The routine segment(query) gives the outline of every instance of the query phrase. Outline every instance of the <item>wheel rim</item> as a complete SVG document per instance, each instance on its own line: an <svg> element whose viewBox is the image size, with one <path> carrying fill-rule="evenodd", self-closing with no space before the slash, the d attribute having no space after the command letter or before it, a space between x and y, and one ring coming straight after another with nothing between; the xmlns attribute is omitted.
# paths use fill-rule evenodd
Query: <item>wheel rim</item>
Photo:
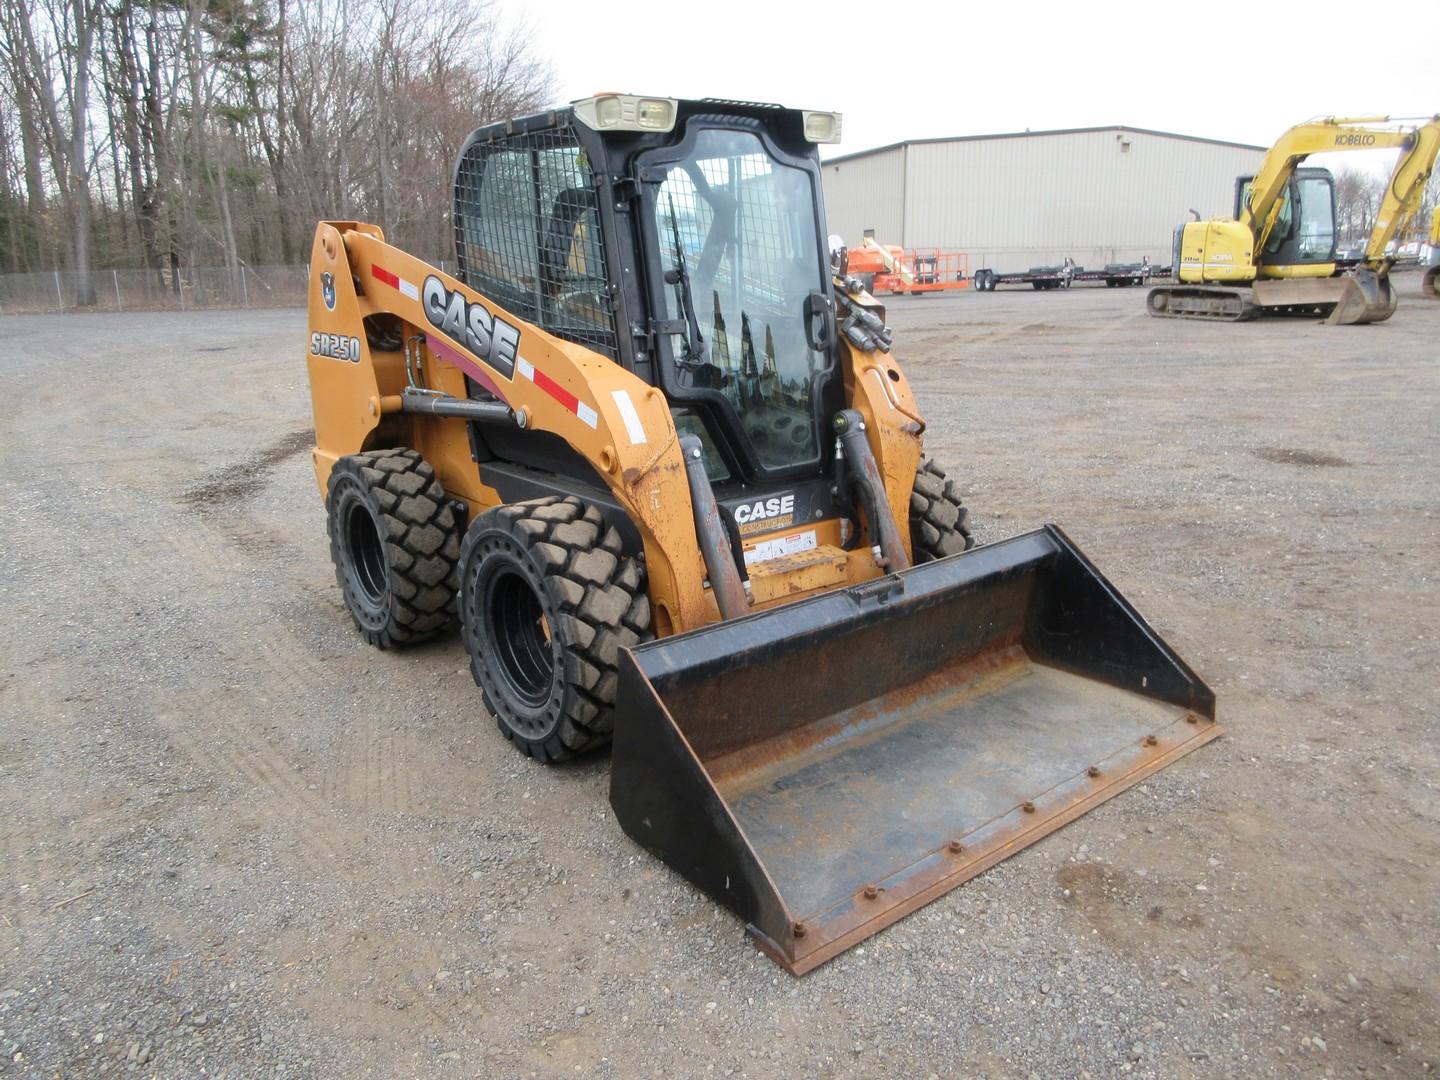
<svg viewBox="0 0 1440 1080"><path fill-rule="evenodd" d="M387 584L388 573L383 546L374 517L363 503L355 500L348 509L345 521L346 544L354 571L355 582L369 603L376 606L383 601Z"/></svg>
<svg viewBox="0 0 1440 1080"><path fill-rule="evenodd" d="M552 689L555 662L554 650L542 604L528 580L515 569L501 568L487 580L483 602L483 618L486 639L491 648L496 670L516 699L529 709L540 709L548 702Z"/></svg>

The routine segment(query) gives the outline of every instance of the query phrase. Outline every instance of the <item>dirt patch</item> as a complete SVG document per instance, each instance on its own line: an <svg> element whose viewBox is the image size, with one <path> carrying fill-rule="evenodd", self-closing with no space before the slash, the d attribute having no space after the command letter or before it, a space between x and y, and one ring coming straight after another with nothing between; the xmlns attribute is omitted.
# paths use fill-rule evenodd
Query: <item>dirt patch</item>
<svg viewBox="0 0 1440 1080"><path fill-rule="evenodd" d="M1352 463L1338 456L1322 452L1291 448L1265 448L1254 451L1255 456L1270 463L1318 467L1349 467Z"/></svg>
<svg viewBox="0 0 1440 1080"><path fill-rule="evenodd" d="M954 465L982 545L1057 521L1216 693L1226 735L796 981L754 951L742 923L624 836L610 811L605 756L548 769L511 751L485 712L458 637L381 653L355 634L337 588L310 465L303 312L4 317L14 360L1 369L0 465L11 504L0 657L0 1076L143 1076L461 1077L868 1076L1419 1077L1440 1060L1440 907L1433 902L1440 855L1440 704L1431 669L1440 630L1440 582L1428 558L1440 509L1440 385L1433 376L1440 309L1408 274L1398 314L1380 330L1283 320L1215 325L1147 317L1142 292L1097 288L895 299L895 349L927 422L926 453ZM54 395L54 366L89 349L103 335L114 395ZM185 364L195 347L234 346L235 364Z"/></svg>
<svg viewBox="0 0 1440 1080"><path fill-rule="evenodd" d="M187 506L200 509L211 509L235 504L253 496L263 488L269 472L280 464L299 453L309 451L314 445L314 430L308 428L291 432L259 451L238 462L209 472L196 484L181 495L180 501Z"/></svg>

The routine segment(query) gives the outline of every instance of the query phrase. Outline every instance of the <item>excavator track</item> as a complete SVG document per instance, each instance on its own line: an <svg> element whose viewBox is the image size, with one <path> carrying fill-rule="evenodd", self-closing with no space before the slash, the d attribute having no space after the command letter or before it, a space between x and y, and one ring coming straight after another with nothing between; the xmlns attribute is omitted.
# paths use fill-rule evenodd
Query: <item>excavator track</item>
<svg viewBox="0 0 1440 1080"><path fill-rule="evenodd" d="M1163 318L1186 318L1210 321L1241 322L1252 320L1258 316L1260 309L1255 303L1249 289L1225 287L1169 284L1152 288L1147 297L1147 308L1151 316Z"/></svg>

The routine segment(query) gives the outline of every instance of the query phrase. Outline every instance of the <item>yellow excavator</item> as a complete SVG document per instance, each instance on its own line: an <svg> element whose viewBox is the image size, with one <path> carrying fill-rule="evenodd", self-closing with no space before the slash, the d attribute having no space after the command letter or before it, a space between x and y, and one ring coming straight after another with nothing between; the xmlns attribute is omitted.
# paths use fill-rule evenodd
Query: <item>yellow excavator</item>
<svg viewBox="0 0 1440 1080"><path fill-rule="evenodd" d="M1388 278L1392 262L1386 246L1415 212L1440 149L1440 115L1407 126L1385 116L1316 119L1290 128L1267 153L1256 175L1237 179L1235 218L1186 222L1175 229L1173 252L1174 280L1151 289L1147 302L1151 316L1243 322L1263 314L1320 314L1331 324L1346 325L1384 321L1394 313L1397 298ZM1327 169L1299 167L1311 153L1397 148L1399 152L1362 258L1337 259L1334 182Z"/></svg>
<svg viewBox="0 0 1440 1080"><path fill-rule="evenodd" d="M486 708L513 747L547 764L612 743L610 803L624 832L745 921L759 946L791 972L802 974L1217 736L1214 694L1056 526L975 548L957 482L924 453L925 422L877 304L847 272L843 249L828 250L817 145L839 136L839 115L752 103L606 94L474 131L458 155L453 208L458 270L453 276L386 243L381 228L352 220L319 223L312 248L307 359L315 422L314 464L341 596L358 631L377 648L401 647L458 629Z"/></svg>

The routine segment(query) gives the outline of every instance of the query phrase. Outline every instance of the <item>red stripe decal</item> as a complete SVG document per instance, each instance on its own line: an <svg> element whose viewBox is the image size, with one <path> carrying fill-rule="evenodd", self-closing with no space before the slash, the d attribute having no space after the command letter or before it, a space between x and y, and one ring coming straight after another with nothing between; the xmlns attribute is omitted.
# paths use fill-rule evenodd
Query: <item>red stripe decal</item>
<svg viewBox="0 0 1440 1080"><path fill-rule="evenodd" d="M475 363L436 335L426 335L426 340L429 347L437 356L459 368L503 402L509 404L508 400L488 374Z"/></svg>
<svg viewBox="0 0 1440 1080"><path fill-rule="evenodd" d="M578 414L579 403L578 398L570 393L537 368L534 373L534 380L536 384L569 411Z"/></svg>
<svg viewBox="0 0 1440 1080"><path fill-rule="evenodd" d="M372 276L395 289L399 290L399 279L397 275L377 265L372 264Z"/></svg>

